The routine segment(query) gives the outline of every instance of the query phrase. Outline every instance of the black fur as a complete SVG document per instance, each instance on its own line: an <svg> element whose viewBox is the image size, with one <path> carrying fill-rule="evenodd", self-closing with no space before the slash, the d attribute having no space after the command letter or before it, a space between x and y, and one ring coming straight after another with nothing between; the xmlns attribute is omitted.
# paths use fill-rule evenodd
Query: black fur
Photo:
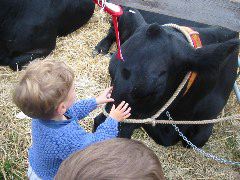
<svg viewBox="0 0 240 180"><path fill-rule="evenodd" d="M92 0L63 0L59 1L49 0L34 0L30 1L18 0L1 0L0 3L0 65L9 65L14 70L18 67L19 69L28 62L36 58L47 56L55 47L57 36L64 36L76 30L88 21L91 17L94 11L95 6Z"/></svg>

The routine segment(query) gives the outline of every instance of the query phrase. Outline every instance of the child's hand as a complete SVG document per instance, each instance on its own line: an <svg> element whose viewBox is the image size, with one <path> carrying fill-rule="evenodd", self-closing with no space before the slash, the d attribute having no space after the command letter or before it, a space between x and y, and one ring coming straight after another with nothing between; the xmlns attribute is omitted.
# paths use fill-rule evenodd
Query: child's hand
<svg viewBox="0 0 240 180"><path fill-rule="evenodd" d="M111 98L110 99L113 87L110 87L106 89L96 98L96 101L98 105L110 102L113 102L114 100L115 99Z"/></svg>
<svg viewBox="0 0 240 180"><path fill-rule="evenodd" d="M114 119L120 122L126 119L131 115L130 110L131 112L131 108L127 106L129 106L129 104L127 103L124 102L126 101L122 101L118 106L116 109L114 103L111 109L109 116Z"/></svg>

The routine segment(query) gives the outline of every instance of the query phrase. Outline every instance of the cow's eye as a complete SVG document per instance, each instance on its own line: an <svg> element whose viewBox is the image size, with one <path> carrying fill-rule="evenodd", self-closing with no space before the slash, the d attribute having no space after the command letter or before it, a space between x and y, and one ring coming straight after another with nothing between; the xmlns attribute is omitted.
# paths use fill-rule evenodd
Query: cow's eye
<svg viewBox="0 0 240 180"><path fill-rule="evenodd" d="M125 68L123 68L121 72L122 76L124 79L128 80L131 74L131 72Z"/></svg>

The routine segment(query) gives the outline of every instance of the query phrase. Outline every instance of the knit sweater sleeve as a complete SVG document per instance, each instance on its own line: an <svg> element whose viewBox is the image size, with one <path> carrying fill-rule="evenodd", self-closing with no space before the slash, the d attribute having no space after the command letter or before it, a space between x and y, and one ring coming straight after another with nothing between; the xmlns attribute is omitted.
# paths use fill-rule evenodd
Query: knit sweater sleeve
<svg viewBox="0 0 240 180"><path fill-rule="evenodd" d="M106 122L104 122L98 126L98 127L94 133L91 133L93 137L92 136L93 143L96 142L97 142L108 139L115 137L117 137L118 133L118 121L117 121L114 119L110 117L107 117L105 121Z"/></svg>
<svg viewBox="0 0 240 180"><path fill-rule="evenodd" d="M95 109L96 109L97 105L96 99L94 98L89 98L91 99L81 100L77 101L74 105L69 108L68 111L75 117L77 117L77 119L82 119L88 115L89 113Z"/></svg>
<svg viewBox="0 0 240 180"><path fill-rule="evenodd" d="M81 128L77 130L69 130L68 134L65 134L63 138L64 138L64 142L65 146L62 146L63 149L59 150L62 152L60 158L63 159L67 158L69 155L75 152L83 149L90 145L104 140L111 139L117 137L118 133L118 122L109 116L105 121L105 122L98 126L98 127L95 133L88 133Z"/></svg>

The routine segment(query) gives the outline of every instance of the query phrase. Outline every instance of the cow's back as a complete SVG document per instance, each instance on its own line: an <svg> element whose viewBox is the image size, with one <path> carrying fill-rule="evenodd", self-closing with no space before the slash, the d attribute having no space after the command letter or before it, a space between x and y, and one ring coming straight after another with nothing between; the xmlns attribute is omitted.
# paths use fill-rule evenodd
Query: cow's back
<svg viewBox="0 0 240 180"><path fill-rule="evenodd" d="M221 95L224 100L224 105L225 105L232 89L232 88L237 76L237 71L238 65L237 60L238 62L238 51L233 51L228 55L223 63L220 67L218 77L216 77L216 82L217 82L213 91L212 92L213 94L217 94ZM223 43L232 39L238 39L239 35L239 33L225 28L219 27L215 26L217 27L201 28L195 28L200 34L201 41L204 47L205 46L211 44L219 43Z"/></svg>
<svg viewBox="0 0 240 180"><path fill-rule="evenodd" d="M58 35L62 36L70 33L74 31L83 25L90 19L93 14L95 7L93 0L69 0L68 3L64 3L59 7L57 8L57 12L59 12L58 18L59 24L58 31ZM53 6L53 8L57 6L57 4L55 1L54 4L56 3L56 6Z"/></svg>
<svg viewBox="0 0 240 180"><path fill-rule="evenodd" d="M181 25L195 27L206 27L210 26L205 24L183 19L174 17L161 14L147 11L141 10L139 10L141 14L144 18L147 23L150 24L155 23L159 23L161 25L171 23Z"/></svg>
<svg viewBox="0 0 240 180"><path fill-rule="evenodd" d="M93 0L63 0L59 1L49 0L33 0L29 1L21 0L13 0L9 1L5 0L0 0L0 65L9 65L13 70L20 69L24 65L33 59L46 56L55 48L56 38L58 36L66 35L78 29L90 19L94 11L95 6Z"/></svg>

